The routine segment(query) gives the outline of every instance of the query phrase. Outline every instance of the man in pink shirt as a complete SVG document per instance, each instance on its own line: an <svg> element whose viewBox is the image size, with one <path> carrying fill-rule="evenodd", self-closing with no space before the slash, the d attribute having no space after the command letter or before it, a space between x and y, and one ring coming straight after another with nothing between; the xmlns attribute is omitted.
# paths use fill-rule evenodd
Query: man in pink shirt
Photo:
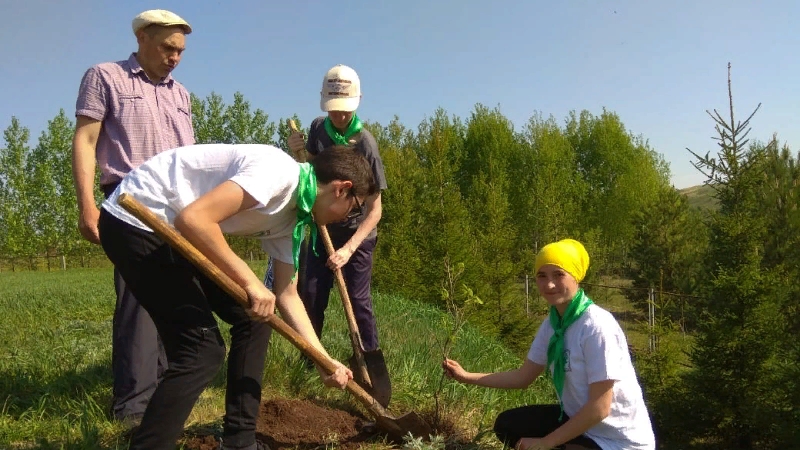
<svg viewBox="0 0 800 450"><path fill-rule="evenodd" d="M101 189L107 198L127 173L158 153L174 148L195 144L189 92L170 75L178 65L185 47L185 36L193 31L187 22L172 12L161 10L148 10L135 17L132 26L139 48L126 60L98 64L89 68L82 79L76 104L76 128L74 137L72 166L79 210L79 230L84 238L95 244L100 244L98 228L99 211L94 196L95 167L99 165ZM112 366L113 378L112 416L130 426L137 425L168 363L152 319L126 287L124 281L115 268L115 287L117 298L113 322Z"/></svg>

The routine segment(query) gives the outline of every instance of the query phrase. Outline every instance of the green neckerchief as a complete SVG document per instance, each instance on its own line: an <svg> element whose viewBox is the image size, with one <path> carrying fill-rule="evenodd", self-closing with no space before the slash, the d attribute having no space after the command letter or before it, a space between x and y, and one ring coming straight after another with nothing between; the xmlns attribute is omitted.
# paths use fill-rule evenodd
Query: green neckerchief
<svg viewBox="0 0 800 450"><path fill-rule="evenodd" d="M554 332L549 341L547 351L547 367L553 366L553 382L557 391L561 408L561 414L563 418L563 404L562 395L565 378L565 368L566 364L565 353L565 343L564 336L569 326L579 319L589 306L594 302L586 295L581 287L566 309L563 319L554 306L550 306L549 320Z"/></svg>
<svg viewBox="0 0 800 450"><path fill-rule="evenodd" d="M293 259L296 274L299 269L299 257L300 247L304 237L305 226L313 222L313 217L311 211L317 196L317 182L314 170L310 163L300 163L300 168L299 181L297 189L297 221L294 229L292 238L293 244ZM317 227L312 225L311 229L312 249L315 245L317 234Z"/></svg>
<svg viewBox="0 0 800 450"><path fill-rule="evenodd" d="M342 135L333 125L329 117L326 117L324 121L324 126L328 135L336 145L349 145L349 138L362 131L363 126L362 122L355 113L348 127Z"/></svg>

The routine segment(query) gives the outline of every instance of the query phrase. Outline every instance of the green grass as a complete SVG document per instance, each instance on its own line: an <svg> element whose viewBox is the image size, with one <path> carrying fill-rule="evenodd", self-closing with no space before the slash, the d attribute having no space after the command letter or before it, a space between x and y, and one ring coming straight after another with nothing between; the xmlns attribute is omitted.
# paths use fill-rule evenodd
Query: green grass
<svg viewBox="0 0 800 450"><path fill-rule="evenodd" d="M112 275L110 267L61 271L0 273L0 307L4 318L0 334L0 449L124 449L127 444L121 426L109 420L106 413L111 396L111 319L114 305ZM441 343L450 328L447 314L408 299L376 294L375 301L382 346L393 383L392 411L432 412L434 408L433 394L440 380ZM441 395L445 415L461 418L457 424L472 436L490 427L497 413L509 407L555 400L548 380L540 379L526 391L506 391L466 386L447 381ZM345 392L324 388L315 373L305 372L298 358L300 352L275 333L270 344L264 379L264 399L277 396L319 399L333 406L357 408L356 401ZM460 360L469 371L490 371L517 367L521 360L496 341L484 338L468 326L460 334L451 356ZM224 368L200 398L186 424L189 429L206 428L219 429L224 408ZM345 361L351 353L346 324L338 300L330 304L323 343L334 357ZM263 273L263 263L255 262L255 273ZM227 338L228 325L222 324L223 334Z"/></svg>

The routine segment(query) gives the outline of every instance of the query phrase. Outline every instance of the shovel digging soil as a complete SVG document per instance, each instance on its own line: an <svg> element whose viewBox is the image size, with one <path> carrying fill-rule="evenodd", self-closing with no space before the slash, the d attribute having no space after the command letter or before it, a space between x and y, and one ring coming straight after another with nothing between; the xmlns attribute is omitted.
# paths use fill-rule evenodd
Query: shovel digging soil
<svg viewBox="0 0 800 450"><path fill-rule="evenodd" d="M391 383L382 350L378 349L367 352L363 350L363 346L344 279L340 269L336 269L334 273L347 320L353 349L353 354L348 362L353 372L355 380L377 400L383 407L388 407L391 397ZM333 254L335 250L325 225L320 225L318 228L328 254Z"/></svg>
<svg viewBox="0 0 800 450"><path fill-rule="evenodd" d="M130 195L122 193L117 202L143 223L152 229L156 235L180 253L243 306L249 307L249 302L244 289L232 280L201 253L172 227L157 217L152 212ZM396 441L401 441L406 434L425 439L429 438L433 433L431 428L419 415L412 411L399 417L393 416L360 386L352 380L345 387L351 394L356 397L375 419L378 428ZM311 345L292 328L273 313L266 321L269 325L329 374L336 370L336 365Z"/></svg>
<svg viewBox="0 0 800 450"><path fill-rule="evenodd" d="M384 407L388 407L392 393L391 382L382 350L378 349L367 352L363 350L363 345L355 319L351 303L341 269L335 269L334 274L347 320L353 353L348 362L353 372L355 381ZM325 225L319 225L318 228L328 255L332 255L336 251L333 246L332 241ZM288 123L292 132L299 132L294 121L290 118ZM302 162L306 159L302 151L301 154L294 156L298 162Z"/></svg>

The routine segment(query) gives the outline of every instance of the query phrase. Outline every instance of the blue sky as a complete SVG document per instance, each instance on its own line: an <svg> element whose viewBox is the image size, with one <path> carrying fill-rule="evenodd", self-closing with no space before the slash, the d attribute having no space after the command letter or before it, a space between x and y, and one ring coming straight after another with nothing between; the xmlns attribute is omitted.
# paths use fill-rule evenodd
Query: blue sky
<svg viewBox="0 0 800 450"><path fill-rule="evenodd" d="M603 0L537 1L412 0L396 1L270 1L248 0L217 1L3 0L0 4L0 110L0 126L7 127L14 115L32 131L32 144L60 107L73 117L76 92L83 72L94 63L127 58L136 46L129 22L141 11L154 8L171 9L193 25L183 60L173 75L201 98L217 91L229 103L237 90L274 120L297 113L305 124L319 114L318 99L322 76L329 67L342 62L359 71L364 97L358 114L385 124L396 114L405 125L415 127L438 107L466 119L476 103L498 108L520 128L537 111L563 122L570 110L586 109L598 115L604 107L618 113L630 132L643 135L670 164L674 186L680 188L701 183L704 177L692 167L688 147L700 153L715 149L713 123L704 110L727 108L726 64L732 62L735 109L742 120L760 101L763 106L752 122L754 138L765 140L775 133L796 152L800 147L800 129L795 125L800 97L798 50L800 46L800 2L785 0L762 2L738 0L666 1Z"/></svg>

